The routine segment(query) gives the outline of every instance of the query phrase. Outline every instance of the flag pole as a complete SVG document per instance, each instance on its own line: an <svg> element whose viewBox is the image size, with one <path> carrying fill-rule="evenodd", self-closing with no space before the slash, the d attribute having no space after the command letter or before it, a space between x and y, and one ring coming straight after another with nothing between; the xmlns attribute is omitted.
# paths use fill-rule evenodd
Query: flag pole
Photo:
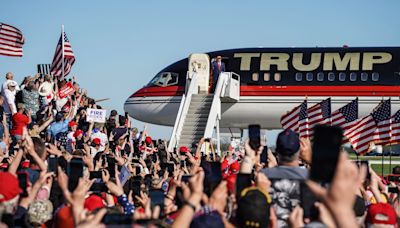
<svg viewBox="0 0 400 228"><path fill-rule="evenodd" d="M64 68L64 25L62 25L62 33L61 35L62 45L61 49L62 47L62 76L61 80L65 79L64 78L64 73L65 75Z"/></svg>

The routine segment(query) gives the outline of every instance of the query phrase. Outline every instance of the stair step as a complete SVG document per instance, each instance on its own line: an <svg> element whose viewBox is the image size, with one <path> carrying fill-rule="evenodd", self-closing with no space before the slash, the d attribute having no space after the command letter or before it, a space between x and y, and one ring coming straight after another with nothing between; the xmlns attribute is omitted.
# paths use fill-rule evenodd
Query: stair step
<svg viewBox="0 0 400 228"><path fill-rule="evenodd" d="M188 113L186 116L186 118L197 118L195 119L200 118L208 118L209 113Z"/></svg>

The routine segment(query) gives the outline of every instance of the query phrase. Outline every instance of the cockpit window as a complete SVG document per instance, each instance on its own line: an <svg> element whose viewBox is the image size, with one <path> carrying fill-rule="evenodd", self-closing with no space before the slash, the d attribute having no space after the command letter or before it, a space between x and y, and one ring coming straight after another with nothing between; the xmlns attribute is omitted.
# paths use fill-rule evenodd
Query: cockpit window
<svg viewBox="0 0 400 228"><path fill-rule="evenodd" d="M169 72L161 72L153 78L149 84L150 85L155 85L163 87L168 86L177 85L179 76L177 73Z"/></svg>

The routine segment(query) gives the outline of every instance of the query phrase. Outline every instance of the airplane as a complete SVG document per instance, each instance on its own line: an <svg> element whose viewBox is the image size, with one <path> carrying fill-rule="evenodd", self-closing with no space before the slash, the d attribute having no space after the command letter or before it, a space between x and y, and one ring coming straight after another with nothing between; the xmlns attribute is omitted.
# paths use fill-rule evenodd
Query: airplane
<svg viewBox="0 0 400 228"><path fill-rule="evenodd" d="M222 102L222 117L220 123L220 128L233 128L246 129L249 124L258 123L264 129L281 129L280 117L307 99L309 107L331 96L332 112L358 97L359 101L359 117L367 116L382 99L392 98L392 114L400 109L400 47L358 47L320 48L315 48L248 48L224 50L206 53L211 60L221 55L227 72L233 72L240 75L240 100L236 102ZM186 79L188 68L188 57L168 66L155 75L147 85L132 94L125 102L124 109L131 117L144 122L169 126L174 126L181 99L185 91Z"/></svg>

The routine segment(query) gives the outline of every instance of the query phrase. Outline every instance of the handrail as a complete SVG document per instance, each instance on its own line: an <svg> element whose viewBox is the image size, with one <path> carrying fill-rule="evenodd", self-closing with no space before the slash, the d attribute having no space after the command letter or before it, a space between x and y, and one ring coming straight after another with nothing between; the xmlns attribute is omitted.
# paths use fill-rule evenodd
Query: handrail
<svg viewBox="0 0 400 228"><path fill-rule="evenodd" d="M196 89L198 89L197 86L197 73L193 73L193 74L189 83L189 87L186 94L183 95L177 116L174 126L170 141L168 147L168 151L173 151L173 148L177 146L181 135L181 133L186 116L191 102L192 94L197 93ZM191 77L187 77L187 81L189 78Z"/></svg>
<svg viewBox="0 0 400 228"><path fill-rule="evenodd" d="M211 138L213 133L214 128L216 124L217 120L221 120L221 96L224 94L228 80L228 73L221 73L219 76L212 103L209 114L205 131L204 136L204 138Z"/></svg>

